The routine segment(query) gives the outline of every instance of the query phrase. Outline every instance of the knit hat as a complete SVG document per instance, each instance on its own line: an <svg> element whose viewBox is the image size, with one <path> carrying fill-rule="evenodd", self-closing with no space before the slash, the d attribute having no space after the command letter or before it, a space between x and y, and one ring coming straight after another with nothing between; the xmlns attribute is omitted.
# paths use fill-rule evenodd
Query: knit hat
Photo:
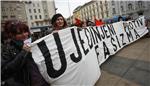
<svg viewBox="0 0 150 86"><path fill-rule="evenodd" d="M59 13L57 14L56 14L52 17L51 24L53 25L56 21L58 17L64 17Z"/></svg>

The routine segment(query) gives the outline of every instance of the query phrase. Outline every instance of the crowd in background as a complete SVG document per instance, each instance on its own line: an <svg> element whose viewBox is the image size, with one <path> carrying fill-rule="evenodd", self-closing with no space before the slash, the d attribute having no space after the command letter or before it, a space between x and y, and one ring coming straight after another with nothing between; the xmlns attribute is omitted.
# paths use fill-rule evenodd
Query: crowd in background
<svg viewBox="0 0 150 86"><path fill-rule="evenodd" d="M116 17L105 20L101 19L96 19L96 17L94 22L93 22L89 20L83 21L82 21L79 19L75 18L75 23L70 25L67 25L67 22L66 25L68 27L75 26L84 28L90 26L100 26L104 24L111 24L116 22L123 21L133 20L134 19L130 16L119 16L121 15L117 16ZM54 30L52 26L50 29L47 29L40 32L31 34L32 40L33 41L34 41L40 38L45 36L46 35L47 35L53 32L53 31ZM150 23L149 25L150 17L148 20L146 17L146 25L149 29L150 27ZM1 36L3 42L3 39L5 39L4 35L3 37L3 32L1 32L2 34L2 38ZM139 14L140 17L142 14ZM52 23L54 22L52 21L51 21Z"/></svg>
<svg viewBox="0 0 150 86"><path fill-rule="evenodd" d="M36 38L32 37L28 26L24 24L19 21L7 21L5 24L3 33L2 31L1 34L1 47L2 51L1 63L1 77L2 81L1 85L4 86L49 86L49 84L44 80L39 71L35 63L32 58L31 53L31 47L27 44L32 42L31 41L32 39L32 41L39 39L39 37ZM111 20L108 22L103 21L100 19L101 20L96 20L95 18L95 22L89 21L90 20L84 21L79 21L79 20L74 24L71 26L76 26L84 28L84 27L91 26L99 26L104 24L108 24L116 22L123 21L132 20L132 18L130 17L123 18L122 16L118 16L118 17L117 21ZM60 14L55 14L53 17L51 22L53 30L52 32L43 32L41 37L51 33L55 33L59 31L60 30L64 29L69 26L67 24L67 23L63 16ZM146 25L150 30L150 19L146 19ZM29 40L28 41L29 37L31 40ZM150 34L149 35L150 37Z"/></svg>

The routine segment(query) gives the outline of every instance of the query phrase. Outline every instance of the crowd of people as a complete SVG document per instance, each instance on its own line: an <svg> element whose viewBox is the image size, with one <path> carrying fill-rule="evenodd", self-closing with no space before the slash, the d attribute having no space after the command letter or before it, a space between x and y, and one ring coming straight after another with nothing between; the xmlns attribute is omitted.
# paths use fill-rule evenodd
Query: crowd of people
<svg viewBox="0 0 150 86"><path fill-rule="evenodd" d="M31 34L28 26L19 21L7 21L5 24L4 28L4 32L2 34L1 49L1 86L50 86L43 78L39 71L37 66L32 58L31 51L30 42L31 44L32 40ZM52 33L58 32L58 31L68 27L64 17L60 14L55 14L52 18L51 23L53 27L53 31ZM78 25L76 26L82 27L93 26L96 24L88 20L87 22L83 21ZM120 16L118 19L118 21L122 21L122 17ZM130 19L129 17L128 19ZM29 40L30 38L31 40Z"/></svg>
<svg viewBox="0 0 150 86"><path fill-rule="evenodd" d="M2 33L1 48L2 49L1 56L2 56L1 61L1 77L2 83L1 81L1 86L50 86L43 78L39 71L37 66L33 59L31 54L31 50L30 43L32 42L31 35L29 28L27 25L19 21L8 21L5 23L4 30ZM51 22L53 27L53 33L57 32L58 31L67 27L67 22L66 22L64 17L60 14L55 14L52 18Z"/></svg>
<svg viewBox="0 0 150 86"><path fill-rule="evenodd" d="M93 26L100 26L104 24L110 24L121 21L125 21L132 20L131 16L126 16L128 17L120 16L120 15L115 18L111 18L106 20L98 19L95 18L94 22L90 21L91 20L82 21L78 19L75 19L75 23L70 26L74 26L82 27Z"/></svg>
<svg viewBox="0 0 150 86"><path fill-rule="evenodd" d="M1 85L4 86L49 86L49 85L43 78L39 71L37 66L32 58L31 53L31 49L29 44L32 41L27 39L31 39L31 34L28 26L19 21L7 21L5 24L3 33L2 34L1 49L2 49L1 56L2 56L1 61L1 78L2 82ZM52 23L54 30L54 32L62 29L68 26L64 18L61 14L56 14L52 19Z"/></svg>

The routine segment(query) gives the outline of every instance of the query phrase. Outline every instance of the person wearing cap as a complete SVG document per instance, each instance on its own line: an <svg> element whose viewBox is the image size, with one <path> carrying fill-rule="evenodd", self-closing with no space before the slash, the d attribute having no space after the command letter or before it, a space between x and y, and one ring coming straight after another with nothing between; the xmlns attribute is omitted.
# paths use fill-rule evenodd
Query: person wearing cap
<svg viewBox="0 0 150 86"><path fill-rule="evenodd" d="M64 17L59 13L57 14L55 14L52 18L51 23L53 27L54 32L58 32L56 31L63 29L67 27L67 22L66 22Z"/></svg>

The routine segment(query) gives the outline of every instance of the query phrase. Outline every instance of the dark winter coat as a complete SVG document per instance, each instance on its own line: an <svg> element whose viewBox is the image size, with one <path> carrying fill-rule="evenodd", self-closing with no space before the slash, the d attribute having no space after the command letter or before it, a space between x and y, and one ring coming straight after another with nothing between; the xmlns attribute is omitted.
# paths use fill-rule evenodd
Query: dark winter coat
<svg viewBox="0 0 150 86"><path fill-rule="evenodd" d="M1 47L2 51L1 56L1 82L2 86L50 86L45 81L41 75L37 67L32 58L31 53L27 52L24 50L22 48L23 45L18 45L16 41L14 41L14 40L10 42L2 45Z"/></svg>

